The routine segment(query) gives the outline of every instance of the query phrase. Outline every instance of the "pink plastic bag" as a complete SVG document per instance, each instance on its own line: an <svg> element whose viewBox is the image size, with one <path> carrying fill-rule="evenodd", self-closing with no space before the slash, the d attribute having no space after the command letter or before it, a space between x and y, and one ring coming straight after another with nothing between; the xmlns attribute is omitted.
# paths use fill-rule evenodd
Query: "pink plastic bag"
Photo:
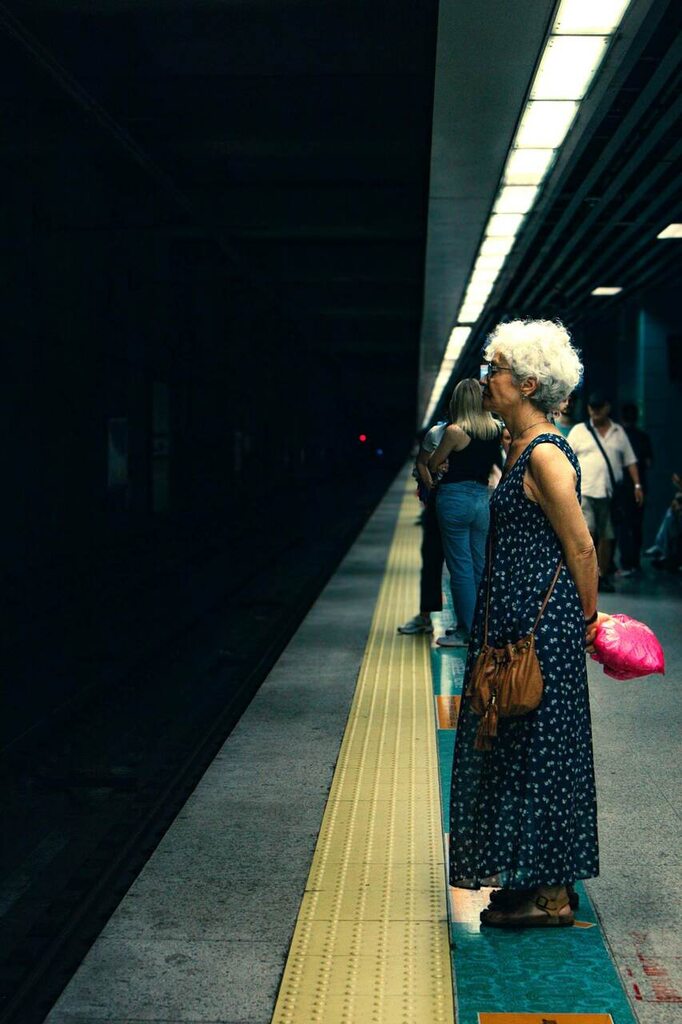
<svg viewBox="0 0 682 1024"><path fill-rule="evenodd" d="M653 673L665 673L664 654L660 644L654 633L647 625L623 614L615 614L602 622L598 629L594 643L595 651L590 657L603 664L605 673L614 678L623 680L641 677Z"/></svg>

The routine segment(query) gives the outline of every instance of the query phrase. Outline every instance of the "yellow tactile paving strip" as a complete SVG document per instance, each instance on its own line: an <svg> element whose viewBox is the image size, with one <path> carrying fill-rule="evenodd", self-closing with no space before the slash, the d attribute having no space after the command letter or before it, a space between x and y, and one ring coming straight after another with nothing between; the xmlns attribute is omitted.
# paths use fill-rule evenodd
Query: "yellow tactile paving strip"
<svg viewBox="0 0 682 1024"><path fill-rule="evenodd" d="M397 635L396 626L414 613L419 569L419 535L414 524L417 508L410 488L404 497L333 782L273 1018L273 1024L450 1024L454 1019L433 702L428 640Z"/></svg>

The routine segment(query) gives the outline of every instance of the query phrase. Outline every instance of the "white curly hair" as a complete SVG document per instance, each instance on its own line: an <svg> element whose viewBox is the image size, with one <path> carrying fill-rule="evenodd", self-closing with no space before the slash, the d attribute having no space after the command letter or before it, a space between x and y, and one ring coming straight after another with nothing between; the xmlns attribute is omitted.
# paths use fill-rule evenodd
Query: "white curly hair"
<svg viewBox="0 0 682 1024"><path fill-rule="evenodd" d="M490 335L484 353L484 359L488 361L495 355L503 355L512 371L512 377L518 385L529 378L537 380L537 389L530 399L543 413L556 410L560 403L570 395L582 378L583 365L566 329L559 321L539 320L516 320L499 324Z"/></svg>

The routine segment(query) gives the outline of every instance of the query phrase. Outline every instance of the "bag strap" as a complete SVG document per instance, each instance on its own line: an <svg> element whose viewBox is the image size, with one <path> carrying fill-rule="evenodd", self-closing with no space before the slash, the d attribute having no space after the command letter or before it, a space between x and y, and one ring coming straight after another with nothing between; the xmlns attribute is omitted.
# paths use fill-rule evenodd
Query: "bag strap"
<svg viewBox="0 0 682 1024"><path fill-rule="evenodd" d="M607 454L599 439L599 438L591 423L589 420L586 424L588 431L590 432L606 462L613 492L617 487L615 477L611 463Z"/></svg>
<svg viewBox="0 0 682 1024"><path fill-rule="evenodd" d="M489 618L489 614L492 568L492 523L488 535L488 574L486 592L486 598L484 622L484 629L483 646L488 648ZM559 576L564 565L563 556L559 561L549 588L546 594L530 633L530 635L534 635L549 602L559 578Z"/></svg>
<svg viewBox="0 0 682 1024"><path fill-rule="evenodd" d="M542 604L531 631L531 635L534 635L551 597L555 587L558 581L561 570L564 564L563 558L562 556L558 564L553 578L551 584Z"/></svg>

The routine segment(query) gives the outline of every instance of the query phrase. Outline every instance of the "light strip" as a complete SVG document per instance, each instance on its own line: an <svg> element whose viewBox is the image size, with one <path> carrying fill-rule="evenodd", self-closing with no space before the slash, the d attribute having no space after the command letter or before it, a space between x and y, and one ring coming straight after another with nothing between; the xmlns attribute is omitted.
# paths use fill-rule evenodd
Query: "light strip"
<svg viewBox="0 0 682 1024"><path fill-rule="evenodd" d="M506 255L479 255L474 266L474 274L484 269L490 268L496 272L499 272L505 261Z"/></svg>
<svg viewBox="0 0 682 1024"><path fill-rule="evenodd" d="M585 96L631 0L562 0L538 66L518 129L507 157L500 187L462 301L457 318L458 324L475 324L485 307L487 300L527 214L531 211L542 184L573 124L582 100ZM445 355L433 390L424 424L428 424L443 387L441 380ZM661 239L682 237L682 224L671 224L656 236ZM599 287L593 291L595 295L616 294L623 289ZM450 361L452 350L449 346L447 377L451 375Z"/></svg>
<svg viewBox="0 0 682 1024"><path fill-rule="evenodd" d="M502 255L506 257L511 250L515 241L515 237L510 236L506 238L498 237L490 237L486 236L479 251L482 256L491 255Z"/></svg>
<svg viewBox="0 0 682 1024"><path fill-rule="evenodd" d="M656 236L659 239L663 239L682 238L682 223L671 223Z"/></svg>
<svg viewBox="0 0 682 1024"><path fill-rule="evenodd" d="M568 100L582 100L609 43L608 36L557 36L548 40L530 95L531 100L541 101Z"/></svg>
<svg viewBox="0 0 682 1024"><path fill-rule="evenodd" d="M514 145L519 148L545 148L556 149L561 146L573 122L579 106L578 101L572 100L530 100L525 109Z"/></svg>
<svg viewBox="0 0 682 1024"><path fill-rule="evenodd" d="M524 219L524 215L517 213L504 214L500 213L493 213L490 218L485 232L487 236L496 237L512 238L516 235Z"/></svg>
<svg viewBox="0 0 682 1024"><path fill-rule="evenodd" d="M507 213L526 214L532 207L539 189L538 185L504 185L499 193L493 209L495 213Z"/></svg>
<svg viewBox="0 0 682 1024"><path fill-rule="evenodd" d="M474 305L472 301L472 303L461 307L458 318L459 322L466 325L472 325L476 323L479 318L484 307L483 303Z"/></svg>
<svg viewBox="0 0 682 1024"><path fill-rule="evenodd" d="M470 288L472 284L482 285L494 283L499 275L499 268L495 269L491 267L481 266L476 265L472 274L470 281Z"/></svg>
<svg viewBox="0 0 682 1024"><path fill-rule="evenodd" d="M552 30L553 35L571 34L572 35L611 34L617 30L630 0L563 0L559 8Z"/></svg>
<svg viewBox="0 0 682 1024"><path fill-rule="evenodd" d="M470 281L469 286L467 289L466 296L471 296L482 295L487 296L494 284L497 274L486 278L473 276Z"/></svg>
<svg viewBox="0 0 682 1024"><path fill-rule="evenodd" d="M505 169L503 181L507 185L540 185L556 155L556 149L548 148L529 148L519 149L515 148L511 150Z"/></svg>
<svg viewBox="0 0 682 1024"><path fill-rule="evenodd" d="M424 427L429 423L437 405L439 399L450 378L458 360L471 332L471 326L456 325L451 331L447 348L441 364L440 370L433 388L428 408L424 420Z"/></svg>

